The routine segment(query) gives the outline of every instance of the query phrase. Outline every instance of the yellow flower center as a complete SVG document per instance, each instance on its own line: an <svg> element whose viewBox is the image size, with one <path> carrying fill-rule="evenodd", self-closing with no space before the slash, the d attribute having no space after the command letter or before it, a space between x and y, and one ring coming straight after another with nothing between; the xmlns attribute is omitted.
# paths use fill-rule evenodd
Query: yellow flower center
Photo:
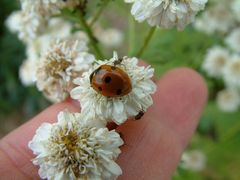
<svg viewBox="0 0 240 180"><path fill-rule="evenodd" d="M72 63L64 59L57 60L55 59L56 60L51 60L46 66L46 70L48 74L49 72L49 75L54 77L55 78L59 78L61 77L61 73L65 71L71 64Z"/></svg>

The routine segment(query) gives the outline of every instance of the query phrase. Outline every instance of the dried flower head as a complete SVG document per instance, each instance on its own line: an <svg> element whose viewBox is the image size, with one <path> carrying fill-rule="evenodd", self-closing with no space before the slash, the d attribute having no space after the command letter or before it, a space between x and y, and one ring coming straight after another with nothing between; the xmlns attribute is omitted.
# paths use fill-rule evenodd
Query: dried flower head
<svg viewBox="0 0 240 180"><path fill-rule="evenodd" d="M66 111L64 112L60 112L58 116L58 122L53 124L45 123L43 124L37 129L36 134L29 143L29 147L37 157L33 159L33 164L40 166L39 173L40 177L44 179L51 179L55 180L62 179L84 179L88 180L95 179L115 179L122 173L121 169L115 162L116 159L121 152L119 148L123 143L123 142L118 133L114 131L109 131L107 128L97 127L90 121L84 121L83 115L78 113L72 114Z"/></svg>
<svg viewBox="0 0 240 180"><path fill-rule="evenodd" d="M115 53L113 58L108 61L99 61L94 67L94 68L83 74L83 78L78 78L74 81L78 86L71 91L71 97L80 101L82 110L83 113L90 119L98 117L102 117L103 121L108 121L113 120L115 123L120 124L124 123L129 117L137 116L139 112L146 111L148 107L152 105L153 103L151 96L156 90L156 86L151 79L153 76L154 70L149 66L145 68L145 67L138 66L138 58L133 58L123 57L120 64L115 64L119 59L116 53ZM109 65L114 66L119 68L129 76L131 85L131 91L127 94L122 96L114 97L108 97L104 96L93 88L90 81L90 77L92 73L102 65ZM115 93L120 93L119 91Z"/></svg>
<svg viewBox="0 0 240 180"><path fill-rule="evenodd" d="M160 26L166 28L171 28L175 26L179 29L181 30L185 28L185 26L192 22L195 16L199 11L204 9L207 0L137 0L133 1L125 0L125 2L131 2L135 3L133 4L131 12L137 21L141 22L145 20L147 20L150 25L155 26Z"/></svg>
<svg viewBox="0 0 240 180"><path fill-rule="evenodd" d="M37 68L36 76L37 78L37 86L40 91L43 91L44 95L49 99L54 102L63 100L69 95L69 91L74 87L72 80L80 76L83 72L87 70L91 67L94 60L95 60L94 56L88 53L87 50L86 43L83 41L74 41L68 40L70 41L58 41L53 44L49 47L49 51L46 52L41 59Z"/></svg>

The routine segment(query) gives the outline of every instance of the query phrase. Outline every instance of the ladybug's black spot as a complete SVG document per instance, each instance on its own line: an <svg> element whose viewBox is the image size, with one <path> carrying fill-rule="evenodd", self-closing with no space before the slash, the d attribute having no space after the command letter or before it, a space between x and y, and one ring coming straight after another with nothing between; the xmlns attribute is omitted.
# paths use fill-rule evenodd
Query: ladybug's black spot
<svg viewBox="0 0 240 180"><path fill-rule="evenodd" d="M122 90L120 89L117 90L117 95L121 95L122 94Z"/></svg>
<svg viewBox="0 0 240 180"><path fill-rule="evenodd" d="M106 82L104 83L110 83L112 79L110 76L107 76L104 81Z"/></svg>
<svg viewBox="0 0 240 180"><path fill-rule="evenodd" d="M99 89L97 90L102 91L102 88L100 87L97 88Z"/></svg>

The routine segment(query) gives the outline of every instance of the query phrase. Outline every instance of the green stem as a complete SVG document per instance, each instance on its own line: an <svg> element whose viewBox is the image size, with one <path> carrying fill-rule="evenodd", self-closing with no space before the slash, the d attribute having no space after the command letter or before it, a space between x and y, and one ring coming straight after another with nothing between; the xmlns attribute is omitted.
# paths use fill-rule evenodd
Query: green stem
<svg viewBox="0 0 240 180"><path fill-rule="evenodd" d="M135 49L135 45L134 47L135 43L135 22L131 14L129 14L128 21L129 21L128 25L129 23L129 27L128 30L129 28L128 35L128 55L131 56L132 56L133 53Z"/></svg>
<svg viewBox="0 0 240 180"><path fill-rule="evenodd" d="M144 43L142 47L137 54L137 57L141 57L144 53L148 46L154 34L154 33L156 30L157 29L155 25L154 27L151 28L148 34L145 39Z"/></svg>
<svg viewBox="0 0 240 180"><path fill-rule="evenodd" d="M111 0L105 0L101 6L93 17L92 21L90 22L89 26L92 27L99 18L108 4L110 1Z"/></svg>
<svg viewBox="0 0 240 180"><path fill-rule="evenodd" d="M98 42L96 38L94 36L92 31L90 27L87 23L82 13L78 11L77 10L76 14L79 19L79 23L80 23L83 29L84 29L88 36L90 41L90 43L95 52L98 59L102 59L104 58L103 54L97 44Z"/></svg>

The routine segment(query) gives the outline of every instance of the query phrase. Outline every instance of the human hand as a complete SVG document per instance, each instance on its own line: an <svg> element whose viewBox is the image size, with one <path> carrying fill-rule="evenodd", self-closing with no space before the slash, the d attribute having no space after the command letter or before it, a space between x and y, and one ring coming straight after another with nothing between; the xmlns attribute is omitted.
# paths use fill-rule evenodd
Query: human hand
<svg viewBox="0 0 240 180"><path fill-rule="evenodd" d="M119 179L139 180L147 179L151 180L158 179L170 179L175 171L181 157L183 151L187 145L196 127L202 111L207 99L207 89L205 84L201 77L195 72L186 68L179 68L166 73L157 83L158 88L157 92L153 95L154 105L150 107L141 120L137 121L128 120L125 124L117 127L117 131L122 133L125 144L121 148L123 152L120 155L117 162L123 170L123 175ZM28 143L32 138L37 128L44 122L56 122L58 112L67 109L71 112L79 112L79 107L72 101L67 101L53 105L28 122L9 134L0 141L0 175L2 180L16 179L20 180L33 179L39 179L37 171L38 167L34 166L31 162L33 155L27 146Z"/></svg>

